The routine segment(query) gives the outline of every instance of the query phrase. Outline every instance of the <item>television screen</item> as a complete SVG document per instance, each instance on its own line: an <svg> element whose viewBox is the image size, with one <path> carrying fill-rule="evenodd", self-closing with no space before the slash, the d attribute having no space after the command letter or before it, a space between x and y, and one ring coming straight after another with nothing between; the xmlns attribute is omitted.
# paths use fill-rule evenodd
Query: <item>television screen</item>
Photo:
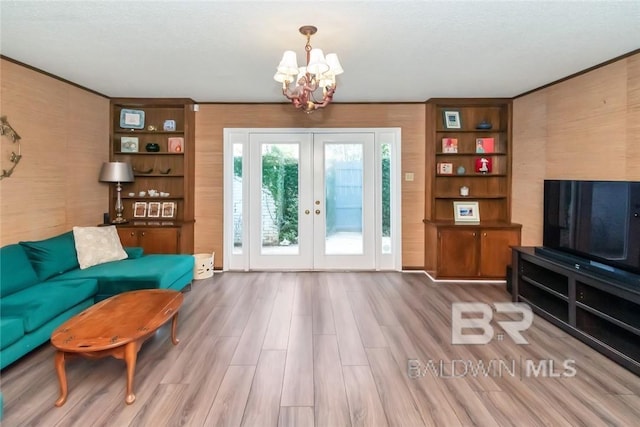
<svg viewBox="0 0 640 427"><path fill-rule="evenodd" d="M601 181L546 180L544 184L544 214L543 245L547 248L556 249L587 258L598 263L602 263L604 268L608 266L633 272L640 273L640 182Z"/></svg>

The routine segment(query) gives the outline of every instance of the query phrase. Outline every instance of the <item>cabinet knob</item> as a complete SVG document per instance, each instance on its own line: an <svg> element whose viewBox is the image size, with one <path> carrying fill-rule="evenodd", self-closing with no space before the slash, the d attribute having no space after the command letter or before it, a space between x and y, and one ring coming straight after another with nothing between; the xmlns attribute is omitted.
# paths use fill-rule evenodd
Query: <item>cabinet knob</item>
<svg viewBox="0 0 640 427"><path fill-rule="evenodd" d="M484 231L483 236L485 236L486 238L487 234L486 231L485 233Z"/></svg>
<svg viewBox="0 0 640 427"><path fill-rule="evenodd" d="M133 232L131 232L130 235L132 237L136 234Z"/></svg>
<svg viewBox="0 0 640 427"><path fill-rule="evenodd" d="M144 236L145 236L145 232L142 232L141 235Z"/></svg>
<svg viewBox="0 0 640 427"><path fill-rule="evenodd" d="M476 232L472 232L472 236L476 237L474 236L476 236Z"/></svg>

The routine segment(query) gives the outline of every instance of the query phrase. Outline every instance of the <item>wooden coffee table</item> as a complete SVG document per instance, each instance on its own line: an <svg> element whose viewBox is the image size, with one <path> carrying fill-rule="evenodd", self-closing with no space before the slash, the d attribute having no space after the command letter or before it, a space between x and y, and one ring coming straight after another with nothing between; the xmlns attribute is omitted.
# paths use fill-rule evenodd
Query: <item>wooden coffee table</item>
<svg viewBox="0 0 640 427"><path fill-rule="evenodd" d="M109 356L125 360L127 376L125 403L132 404L135 400L133 385L137 354L142 345L154 332L172 318L171 339L175 346L179 341L176 337L177 315L183 300L182 293L171 290L150 289L123 293L100 302L68 320L54 331L51 338L51 343L57 350L55 357L55 365L60 385L60 396L54 405L63 406L67 398L67 382L65 368L65 359L75 355L93 359Z"/></svg>

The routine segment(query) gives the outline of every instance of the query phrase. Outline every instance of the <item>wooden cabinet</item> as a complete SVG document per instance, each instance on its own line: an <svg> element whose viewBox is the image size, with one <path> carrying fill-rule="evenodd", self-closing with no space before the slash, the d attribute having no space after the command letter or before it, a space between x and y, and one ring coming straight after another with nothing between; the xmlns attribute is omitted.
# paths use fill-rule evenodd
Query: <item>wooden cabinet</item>
<svg viewBox="0 0 640 427"><path fill-rule="evenodd" d="M180 239L181 227L162 227L152 228L129 226L118 226L118 233L123 246L138 246L143 248L145 254L175 254L180 253Z"/></svg>
<svg viewBox="0 0 640 427"><path fill-rule="evenodd" d="M520 226L516 224L508 225L496 224L455 226L449 223L427 223L428 235L434 235L436 247L427 270L436 278L456 279L505 278L506 266L511 263L511 247L520 245Z"/></svg>
<svg viewBox="0 0 640 427"><path fill-rule="evenodd" d="M629 273L624 282L619 279L576 268L576 264L539 255L534 248L517 247L513 250L512 271L512 297L514 302L522 302L528 304L534 312L636 374L640 376L640 289L637 285L640 281L640 276Z"/></svg>
<svg viewBox="0 0 640 427"><path fill-rule="evenodd" d="M139 243L134 246L144 246L147 253L193 253L194 191L195 120L194 101L187 99L113 98L111 104L110 160L130 163L134 171L135 180L131 183L123 183L122 196L125 209L124 216L129 223L118 226L123 245L135 241ZM116 194L112 187L111 191L110 216L114 216L113 207Z"/></svg>
<svg viewBox="0 0 640 427"><path fill-rule="evenodd" d="M466 99L432 99L427 102L426 192L425 219L425 268L438 278L504 278L506 265L510 264L510 246L520 242L520 225L511 223L511 99L470 98ZM456 201L473 201L478 203L480 220L478 225L457 225L454 220L454 205ZM459 119L454 124L445 119L453 114Z"/></svg>

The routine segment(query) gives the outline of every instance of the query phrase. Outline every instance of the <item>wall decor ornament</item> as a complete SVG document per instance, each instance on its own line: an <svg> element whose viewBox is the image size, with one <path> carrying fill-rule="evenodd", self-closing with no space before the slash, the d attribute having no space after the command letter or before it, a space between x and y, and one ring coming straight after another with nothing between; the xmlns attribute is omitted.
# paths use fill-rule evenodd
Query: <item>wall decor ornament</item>
<svg viewBox="0 0 640 427"><path fill-rule="evenodd" d="M6 116L2 116L0 119L0 135L5 135L14 143L18 143L17 155L15 151L12 151L9 160L13 165L7 170L2 168L2 173L0 176L0 180L11 176L15 168L22 158L20 142L21 138L8 122Z"/></svg>

